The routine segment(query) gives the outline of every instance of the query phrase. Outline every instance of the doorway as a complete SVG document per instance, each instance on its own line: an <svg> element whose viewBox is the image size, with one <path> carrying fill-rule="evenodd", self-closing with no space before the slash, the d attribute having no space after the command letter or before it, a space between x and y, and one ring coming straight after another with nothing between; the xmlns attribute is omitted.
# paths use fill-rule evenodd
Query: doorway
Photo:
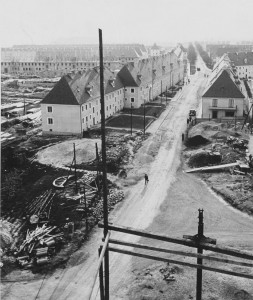
<svg viewBox="0 0 253 300"><path fill-rule="evenodd" d="M217 111L213 111L212 113L212 117L213 119L217 119L217 114L218 112Z"/></svg>

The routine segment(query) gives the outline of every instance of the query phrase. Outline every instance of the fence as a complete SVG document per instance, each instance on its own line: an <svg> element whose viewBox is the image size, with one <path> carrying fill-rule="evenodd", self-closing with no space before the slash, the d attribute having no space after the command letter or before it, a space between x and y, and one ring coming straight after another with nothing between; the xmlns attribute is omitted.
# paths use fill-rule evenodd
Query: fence
<svg viewBox="0 0 253 300"><path fill-rule="evenodd" d="M130 255L148 259L181 265L197 269L196 280L196 300L202 300L202 270L214 272L249 279L253 279L253 273L246 268L253 268L253 263L235 260L207 255L203 255L203 250L205 250L249 260L253 260L253 255L239 250L232 249L216 246L216 240L208 237L204 236L203 209L199 209L199 216L198 233L193 236L186 235L181 238L177 238L155 234L145 231L127 227L120 226L108 225L107 229L110 230L105 238L103 240L105 245L99 247L99 262L91 290L89 299L91 299L93 289L98 275L99 273L100 299L103 300L109 300L109 278L109 274L103 273L103 257L106 251L116 252L122 254ZM110 239L110 231L114 231L167 242L186 246L196 248L198 253L193 253L168 249L135 243L127 242L123 240L118 240ZM150 255L150 251L154 251L164 253L188 257L193 257L197 259L197 264L186 262L184 261L161 257L157 255ZM237 265L241 267L239 272L222 268L211 267L202 264L203 260L216 261L225 264ZM115 244L119 246L132 247L149 251L148 254L117 247L111 247L110 244ZM104 224L100 223L98 227L105 228ZM245 269L241 270L243 266Z"/></svg>

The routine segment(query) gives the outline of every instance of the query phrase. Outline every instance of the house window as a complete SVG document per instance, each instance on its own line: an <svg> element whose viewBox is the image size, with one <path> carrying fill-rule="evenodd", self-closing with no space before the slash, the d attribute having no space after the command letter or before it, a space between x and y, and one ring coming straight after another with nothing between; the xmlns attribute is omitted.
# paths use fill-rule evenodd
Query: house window
<svg viewBox="0 0 253 300"><path fill-rule="evenodd" d="M48 123L49 125L53 124L53 118L48 118Z"/></svg>
<svg viewBox="0 0 253 300"><path fill-rule="evenodd" d="M88 122L88 116L86 116L86 122Z"/></svg>
<svg viewBox="0 0 253 300"><path fill-rule="evenodd" d="M134 102L134 98L131 98L131 102Z"/></svg>
<svg viewBox="0 0 253 300"><path fill-rule="evenodd" d="M91 108L91 103L89 103L89 108Z"/></svg>
<svg viewBox="0 0 253 300"><path fill-rule="evenodd" d="M134 93L135 92L133 87L132 89L131 87L131 93Z"/></svg>
<svg viewBox="0 0 253 300"><path fill-rule="evenodd" d="M84 108L82 105L82 110L83 112Z"/></svg>
<svg viewBox="0 0 253 300"><path fill-rule="evenodd" d="M90 120L92 118L91 114L90 116Z"/></svg>
<svg viewBox="0 0 253 300"><path fill-rule="evenodd" d="M49 113L52 113L52 106L48 106L47 108Z"/></svg>
<svg viewBox="0 0 253 300"><path fill-rule="evenodd" d="M127 88L125 88L125 91L127 91Z"/></svg>
<svg viewBox="0 0 253 300"><path fill-rule="evenodd" d="M234 107L234 99L229 99L229 102L228 107Z"/></svg>
<svg viewBox="0 0 253 300"><path fill-rule="evenodd" d="M93 113L95 113L95 108L93 106Z"/></svg>
<svg viewBox="0 0 253 300"><path fill-rule="evenodd" d="M212 105L213 107L217 107L218 101L218 99L213 99L212 101Z"/></svg>
<svg viewBox="0 0 253 300"><path fill-rule="evenodd" d="M234 111L225 111L225 117L234 117Z"/></svg>
<svg viewBox="0 0 253 300"><path fill-rule="evenodd" d="M87 111L88 107L86 104L86 109Z"/></svg>
<svg viewBox="0 0 253 300"><path fill-rule="evenodd" d="M127 98L125 98L125 101L127 101Z"/></svg>

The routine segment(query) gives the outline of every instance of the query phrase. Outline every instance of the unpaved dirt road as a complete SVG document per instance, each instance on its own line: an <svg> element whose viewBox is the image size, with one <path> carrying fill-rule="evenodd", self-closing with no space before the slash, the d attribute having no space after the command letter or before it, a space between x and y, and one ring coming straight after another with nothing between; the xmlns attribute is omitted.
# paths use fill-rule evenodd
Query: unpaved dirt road
<svg viewBox="0 0 253 300"><path fill-rule="evenodd" d="M180 237L184 234L196 234L197 228L197 208L204 208L205 234L218 240L219 244L246 249L252 251L253 247L253 219L232 209L214 194L200 181L192 175L184 174L181 167L182 134L186 127L186 120L189 109L193 107L199 108L200 96L206 81L201 72L191 77L191 84L184 87L182 92L176 96L158 120L147 130L152 134L143 144L129 168L127 182L143 179L136 184L125 188L126 196L124 202L120 203L110 215L109 221L119 225L133 227L139 229L146 229L156 233ZM10 283L4 283L2 290L2 299L14 300L19 299L25 300L29 299L58 300L69 299L74 300L87 299L98 259L97 250L102 237L102 230L96 228L89 241L78 251L72 257L67 268L58 270L52 274L47 274L41 279L30 282ZM184 288L190 293L189 288L195 290L195 281L191 282L187 271L181 287L177 287L177 297L172 293L164 298L158 296L142 298L142 293L134 284L133 270L151 263L125 255L110 253L110 299L185 299ZM111 237L133 242L137 242L139 237L112 232ZM100 299L97 284L92 295L92 299ZM145 187L143 173L149 173L149 183ZM246 281L238 280L250 293L250 285ZM208 277L212 282L212 289L217 285L212 277ZM142 160L144 153L146 160ZM154 245L158 245L157 241Z"/></svg>

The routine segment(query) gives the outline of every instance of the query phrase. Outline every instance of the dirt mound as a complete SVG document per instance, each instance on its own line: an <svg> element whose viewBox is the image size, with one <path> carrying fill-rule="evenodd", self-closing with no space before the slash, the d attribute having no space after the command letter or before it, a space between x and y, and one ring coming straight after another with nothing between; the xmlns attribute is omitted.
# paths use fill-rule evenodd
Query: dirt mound
<svg viewBox="0 0 253 300"><path fill-rule="evenodd" d="M190 159L189 157L189 163L188 161L189 166L194 167L198 167L207 166L209 162L209 153L205 151L201 150L198 151L191 155Z"/></svg>
<svg viewBox="0 0 253 300"><path fill-rule="evenodd" d="M36 160L42 164L51 165L55 167L69 166L72 163L74 154L73 149L73 145L75 142L76 156L76 160L77 164L88 162L95 159L96 155L95 149L95 145L97 142L99 150L101 147L101 143L100 139L77 139L75 140L71 140L62 142L46 148L38 152L37 155Z"/></svg>
<svg viewBox="0 0 253 300"><path fill-rule="evenodd" d="M214 138L217 139L217 138L221 138L225 139L229 134L222 130L225 130L226 124L222 123L218 123L211 121L209 122L203 122L196 125L189 130L188 135L188 139L187 144L190 146L196 146L203 145L209 142Z"/></svg>

